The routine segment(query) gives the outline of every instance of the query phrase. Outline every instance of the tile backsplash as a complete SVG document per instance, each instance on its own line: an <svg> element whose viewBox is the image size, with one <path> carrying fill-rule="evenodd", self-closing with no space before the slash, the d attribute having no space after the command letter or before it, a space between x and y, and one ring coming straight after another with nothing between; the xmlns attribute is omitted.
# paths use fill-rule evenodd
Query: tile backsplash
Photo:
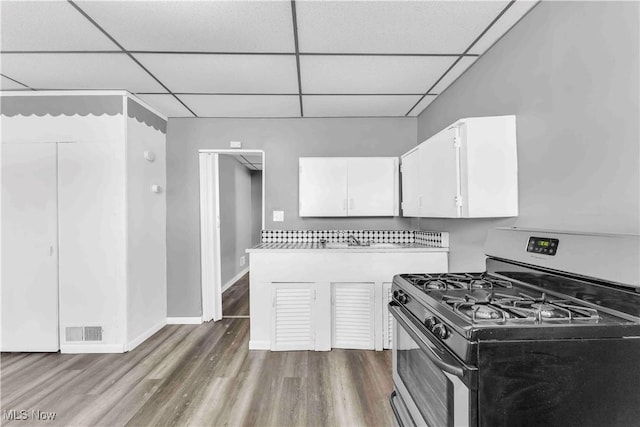
<svg viewBox="0 0 640 427"><path fill-rule="evenodd" d="M323 240L330 243L345 242L352 235L361 242L407 244L418 244L433 247L448 247L448 233L444 232L421 231L411 230L261 230L261 239L262 243L317 243Z"/></svg>

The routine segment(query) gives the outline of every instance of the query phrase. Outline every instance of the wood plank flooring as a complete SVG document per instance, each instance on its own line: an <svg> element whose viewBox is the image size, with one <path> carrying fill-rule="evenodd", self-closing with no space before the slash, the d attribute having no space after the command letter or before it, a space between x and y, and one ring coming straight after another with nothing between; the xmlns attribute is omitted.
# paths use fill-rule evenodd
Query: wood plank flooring
<svg viewBox="0 0 640 427"><path fill-rule="evenodd" d="M273 352L248 350L249 319L224 319L200 325L168 325L133 351L123 354L108 354L72 355L53 353L2 353L0 360L0 403L3 411L15 410L40 411L57 413L54 421L21 421L2 419L2 425L13 426L338 426L388 426L392 424L392 413L387 399L392 389L390 351L334 350L330 352Z"/></svg>
<svg viewBox="0 0 640 427"><path fill-rule="evenodd" d="M222 310L223 316L249 316L249 273L247 273L222 294Z"/></svg>

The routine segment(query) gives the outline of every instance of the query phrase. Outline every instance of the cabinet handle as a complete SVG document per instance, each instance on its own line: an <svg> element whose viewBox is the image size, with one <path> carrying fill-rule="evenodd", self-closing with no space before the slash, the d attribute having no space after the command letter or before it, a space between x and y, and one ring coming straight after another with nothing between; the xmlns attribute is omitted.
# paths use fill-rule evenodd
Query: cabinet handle
<svg viewBox="0 0 640 427"><path fill-rule="evenodd" d="M350 198L350 204L349 208L352 209L354 209L354 199L352 198Z"/></svg>
<svg viewBox="0 0 640 427"><path fill-rule="evenodd" d="M421 194L418 198L418 207L420 207L421 209L422 205L422 196Z"/></svg>

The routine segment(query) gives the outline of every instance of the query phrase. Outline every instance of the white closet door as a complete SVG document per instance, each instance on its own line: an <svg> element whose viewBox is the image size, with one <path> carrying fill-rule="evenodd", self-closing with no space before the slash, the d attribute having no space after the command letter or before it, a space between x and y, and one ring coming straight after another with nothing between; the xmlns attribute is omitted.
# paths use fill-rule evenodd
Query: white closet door
<svg viewBox="0 0 640 427"><path fill-rule="evenodd" d="M55 143L25 143L21 144L2 144L2 281L1 292L2 320L1 351L34 351L53 352L59 350L58 323L58 278L57 217L57 149Z"/></svg>
<svg viewBox="0 0 640 427"><path fill-rule="evenodd" d="M374 337L375 323L374 287L373 283L333 283L332 288L333 295L332 302L333 313L332 348L365 349L373 350L375 345Z"/></svg>

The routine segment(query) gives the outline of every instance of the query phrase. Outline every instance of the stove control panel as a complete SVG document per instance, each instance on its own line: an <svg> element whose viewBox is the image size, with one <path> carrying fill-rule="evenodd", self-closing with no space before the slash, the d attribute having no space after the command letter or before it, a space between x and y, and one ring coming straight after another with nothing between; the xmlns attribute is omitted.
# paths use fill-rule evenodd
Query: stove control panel
<svg viewBox="0 0 640 427"><path fill-rule="evenodd" d="M442 340L446 339L449 335L449 331L445 325L435 316L429 316L423 322L427 329Z"/></svg>
<svg viewBox="0 0 640 427"><path fill-rule="evenodd" d="M559 243L558 239L551 238L535 237L531 236L533 237L529 237L527 248L527 252L552 256L555 256L558 248Z"/></svg>

